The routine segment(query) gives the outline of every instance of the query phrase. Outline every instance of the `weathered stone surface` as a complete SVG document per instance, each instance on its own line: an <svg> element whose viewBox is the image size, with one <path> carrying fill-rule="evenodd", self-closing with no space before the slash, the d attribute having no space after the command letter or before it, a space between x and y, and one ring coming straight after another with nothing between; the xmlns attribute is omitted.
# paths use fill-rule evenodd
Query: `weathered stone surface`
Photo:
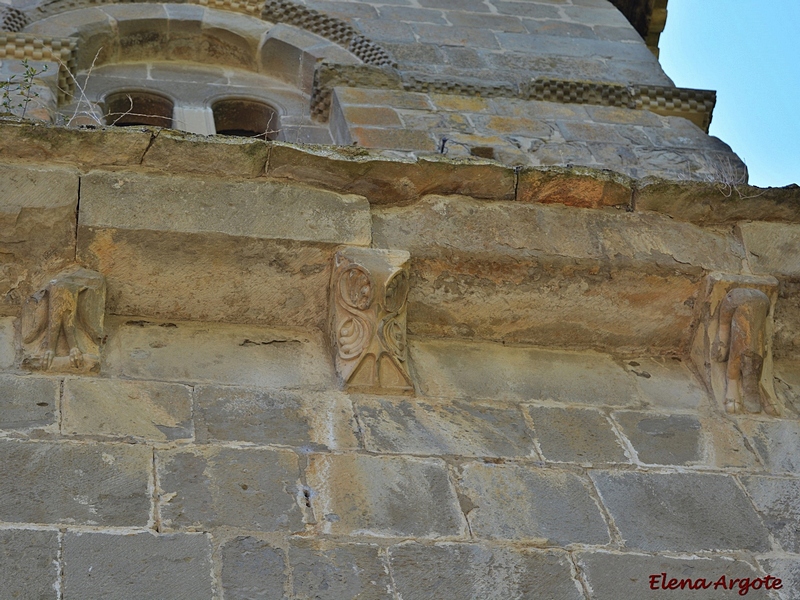
<svg viewBox="0 0 800 600"><path fill-rule="evenodd" d="M158 133L143 158L142 165L168 172L198 173L205 175L255 178L263 174L270 148L264 141L232 136L198 136L177 131L165 130Z"/></svg>
<svg viewBox="0 0 800 600"><path fill-rule="evenodd" d="M62 405L62 432L67 435L136 438L157 441L188 439L193 436L191 388L178 384L142 381L126 381L114 379L70 379L65 380Z"/></svg>
<svg viewBox="0 0 800 600"><path fill-rule="evenodd" d="M0 429L7 430L29 430L39 428L57 428L58 415L59 381L56 379L28 376L0 375Z"/></svg>
<svg viewBox="0 0 800 600"><path fill-rule="evenodd" d="M635 378L640 395L645 403L655 408L672 409L697 409L707 400L707 393L687 366L678 357L663 357L661 358L637 358L633 360L626 360L623 365Z"/></svg>
<svg viewBox="0 0 800 600"><path fill-rule="evenodd" d="M573 347L642 348L664 351L682 351L689 336L693 317L691 304L699 289L699 278L704 269L720 267L736 273L741 267L740 250L732 236L704 231L693 225L675 222L665 217L610 212L531 203L482 203L466 198L429 196L412 207L374 210L374 245L409 250L414 258L411 270L412 286L409 298L409 332L418 335L473 337Z"/></svg>
<svg viewBox="0 0 800 600"><path fill-rule="evenodd" d="M289 555L294 595L298 598L346 598L356 600L389 600L393 598L391 580L383 553L378 546L359 544L336 545L322 542L296 540L290 548Z"/></svg>
<svg viewBox="0 0 800 600"><path fill-rule="evenodd" d="M627 206L631 205L632 183L628 178L612 172L596 171L591 169L552 168L524 169L520 171L517 192L517 200L528 202L538 202L548 204L559 204L587 208L599 208L611 206Z"/></svg>
<svg viewBox="0 0 800 600"><path fill-rule="evenodd" d="M700 419L703 432L705 460L707 464L722 468L733 467L759 470L764 466L753 448L736 424L726 419L720 419L714 414Z"/></svg>
<svg viewBox="0 0 800 600"><path fill-rule="evenodd" d="M8 369L14 366L16 355L16 350L14 341L15 335L14 323L15 319L11 317L0 318L0 369Z"/></svg>
<svg viewBox="0 0 800 600"><path fill-rule="evenodd" d="M293 452L279 450L207 447L184 450L156 451L157 474L159 483L159 509L163 525L169 529L202 530L219 526L230 526L262 531L296 531L303 528L303 516L297 499L300 494L298 458Z"/></svg>
<svg viewBox="0 0 800 600"><path fill-rule="evenodd" d="M794 224L763 222L746 222L738 225L738 229L742 238L748 257L748 261L754 273L795 278L800 277L800 251L797 242L800 237L800 224Z"/></svg>
<svg viewBox="0 0 800 600"><path fill-rule="evenodd" d="M462 468L459 484L460 493L467 497L471 508L467 513L472 533L481 538L528 541L562 546L573 543L604 544L609 542L608 530L596 503L590 495L588 482L569 472L530 467L470 463Z"/></svg>
<svg viewBox="0 0 800 600"><path fill-rule="evenodd" d="M148 533L117 535L106 533L65 533L63 544L63 600L128 600L132 598L190 598L200 600L212 600L213 592L210 538L205 534L187 534L155 535Z"/></svg>
<svg viewBox="0 0 800 600"><path fill-rule="evenodd" d="M451 402L443 401L410 400L401 398L385 398L377 399L364 397L356 400L356 408L359 421L363 427L365 448L370 452L381 453L499 457L536 457L531 433L527 428L519 407L497 403L468 402L456 400Z"/></svg>
<svg viewBox="0 0 800 600"><path fill-rule="evenodd" d="M399 457L352 455L312 455L306 475L311 494L312 506L323 533L383 536L411 536L425 538L465 535L466 525L444 463L436 459L422 459Z"/></svg>
<svg viewBox="0 0 800 600"><path fill-rule="evenodd" d="M281 549L272 547L268 542L252 537L241 536L226 542L222 547L222 577L221 584L226 600L249 600L256 597L265 600L283 600L287 598L284 588L285 576L285 552Z"/></svg>
<svg viewBox="0 0 800 600"><path fill-rule="evenodd" d="M575 408L531 407L526 408L532 419L537 442L544 458L549 461L588 463L611 463L628 462L626 455L606 416L598 411Z"/></svg>
<svg viewBox="0 0 800 600"><path fill-rule="evenodd" d="M215 233L174 233L82 227L79 236L78 260L107 275L108 295L108 314L143 315L156 318L323 327L327 306L326 293L333 250L329 245L231 236Z"/></svg>
<svg viewBox="0 0 800 600"><path fill-rule="evenodd" d="M60 597L58 593L58 556L59 550L58 531L14 530L0 530L0 586L2 586L2 596L9 599L54 600Z"/></svg>
<svg viewBox="0 0 800 600"><path fill-rule="evenodd" d="M143 526L147 525L150 509L149 476L152 470L152 450L142 446L106 444L90 444L0 441L0 478L3 482L3 493L0 497L0 520L10 522L79 524L113 526Z"/></svg>
<svg viewBox="0 0 800 600"><path fill-rule="evenodd" d="M104 370L110 375L136 379L216 383L269 388L322 388L332 386L334 381L331 364L320 335L311 331L292 329L268 329L256 326L171 322L152 322L139 319L118 318L109 320L109 337L106 348Z"/></svg>
<svg viewBox="0 0 800 600"><path fill-rule="evenodd" d="M787 360L776 361L774 366L776 390L788 415L796 415L800 416L800 362Z"/></svg>
<svg viewBox="0 0 800 600"><path fill-rule="evenodd" d="M730 186L723 183L665 181L655 179L643 181L637 188L635 210L660 212L684 220L700 224L714 224L731 223L737 221L780 221L792 223L800 223L800 191L796 188L772 188L762 189L745 185Z"/></svg>
<svg viewBox="0 0 800 600"><path fill-rule="evenodd" d="M517 401L550 400L598 405L628 405L636 402L634 382L624 371L607 356L597 353L558 352L531 348L508 347L500 344L425 340L418 340L411 343L411 356L417 373L420 390L427 396L442 397L505 399Z"/></svg>
<svg viewBox="0 0 800 600"><path fill-rule="evenodd" d="M359 447L355 436L356 424L349 396L338 392L312 393L298 393L279 390L271 391L222 386L202 386L195 389L196 401L194 412L197 442L217 442L238 441L259 444L272 444L315 449L344 449Z"/></svg>
<svg viewBox="0 0 800 600"><path fill-rule="evenodd" d="M421 158L415 162L384 158L378 153L364 149L298 148L277 143L272 146L267 175L299 181L343 192L365 196L371 204L406 205L429 193L458 193L478 198L513 199L516 180L514 169L478 160L452 160L434 157Z"/></svg>
<svg viewBox="0 0 800 600"><path fill-rule="evenodd" d="M405 600L503 600L511 598L524 598L532 600L548 600L552 599L577 600L583 598L578 585L572 578L569 560L565 553L481 546L474 544L442 543L430 546L409 543L390 547L390 560L394 581L399 595Z"/></svg>
<svg viewBox="0 0 800 600"><path fill-rule="evenodd" d="M77 164L90 168L96 168L101 165L116 166L138 165L151 141L154 131L144 127L107 128L88 130L73 129L39 124L0 120L0 155L12 159L32 160L43 163Z"/></svg>
<svg viewBox="0 0 800 600"><path fill-rule="evenodd" d="M641 463L668 465L685 465L701 463L703 456L701 421L694 415L663 415L655 413L635 412L615 412L612 417L620 424L623 433L633 446Z"/></svg>
<svg viewBox="0 0 800 600"><path fill-rule="evenodd" d="M751 441L762 460L768 471L774 473L783 472L800 473L800 455L797 450L800 446L800 423L794 420L756 421L747 419L741 419L738 424Z"/></svg>
<svg viewBox="0 0 800 600"><path fill-rule="evenodd" d="M794 553L800 553L800 481L793 479L784 479L753 476L755 477L743 477L742 480L764 523L784 551Z"/></svg>
<svg viewBox="0 0 800 600"><path fill-rule="evenodd" d="M0 315L7 314L16 316L20 305L41 283L74 260L75 244L75 213L78 202L78 173L73 169L40 165L0 165L0 254L4 255L0 269Z"/></svg>
<svg viewBox="0 0 800 600"><path fill-rule="evenodd" d="M746 562L724 558L673 558L632 554L614 554L603 552L577 554L579 568L585 573L594 600L616 600L620 598L633 598L645 600L666 597L671 590L674 596L706 600L723 599L732 600L742 597L737 582L732 589L728 589L731 579L754 578L764 576ZM689 578L695 586L697 580L706 580L698 585L711 584L707 589L680 588L679 581ZM767 599L772 597L761 585L761 589L748 589L747 598ZM712 586L723 576L726 580L726 590L720 585L716 589ZM678 579L675 590L665 589L663 585L669 585L672 579ZM651 588L650 581L651 574L657 576L654 581L655 589ZM666 573L666 583L662 578L662 573Z"/></svg>
<svg viewBox="0 0 800 600"><path fill-rule="evenodd" d="M94 171L81 178L81 195L80 228L154 231L163 239L166 233L216 233L260 239L299 240L326 243L364 245L370 244L370 223L369 205L364 198L352 195L343 195L302 185L269 181L225 180L207 176L199 178L124 172Z"/></svg>
<svg viewBox="0 0 800 600"><path fill-rule="evenodd" d="M795 360L800 364L800 281L784 280L779 283L779 294L775 309L774 322L775 331L773 341L773 353L776 360L781 359Z"/></svg>
<svg viewBox="0 0 800 600"><path fill-rule="evenodd" d="M651 551L686 551L740 549L763 551L769 547L767 533L747 499L732 478L722 475L683 473L666 474L616 471L595 471L591 476L627 547Z"/></svg>
<svg viewBox="0 0 800 600"><path fill-rule="evenodd" d="M380 247L404 248L411 251L413 256L437 257L442 255L441 249L454 246L464 253L489 254L514 257L518 260L562 256L569 256L575 259L588 259L622 265L640 263L652 268L663 267L685 271L689 267L738 271L741 265L736 256L741 254L733 237L704 230L694 225L678 222L660 215L581 210L559 206L544 206L539 203L481 202L465 197L429 195L412 208L375 210L374 241Z"/></svg>
<svg viewBox="0 0 800 600"><path fill-rule="evenodd" d="M796 591L800 586L800 559L793 556L784 558L760 558L759 562L765 572L781 579L781 587L778 593L778 597L782 600L792 600L796 595Z"/></svg>

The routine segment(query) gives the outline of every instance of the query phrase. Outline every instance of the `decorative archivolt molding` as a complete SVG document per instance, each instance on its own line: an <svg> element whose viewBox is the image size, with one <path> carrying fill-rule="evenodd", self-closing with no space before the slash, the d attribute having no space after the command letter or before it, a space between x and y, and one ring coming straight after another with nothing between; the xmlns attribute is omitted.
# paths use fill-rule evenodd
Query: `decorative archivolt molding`
<svg viewBox="0 0 800 600"><path fill-rule="evenodd" d="M0 59L11 59L59 62L58 80L58 103L68 102L74 91L74 81L69 73L75 71L77 41L73 38L57 38L37 36L33 34L0 31Z"/></svg>
<svg viewBox="0 0 800 600"><path fill-rule="evenodd" d="M30 20L22 10L9 6L2 6L0 9L0 30L7 32L16 32L20 31L29 24Z"/></svg>
<svg viewBox="0 0 800 600"><path fill-rule="evenodd" d="M378 66L390 66L394 64L392 57L384 48L360 34L349 24L341 20L287 0L266 0L263 5L262 18L269 21L290 24L319 35L345 48L360 59L366 64Z"/></svg>

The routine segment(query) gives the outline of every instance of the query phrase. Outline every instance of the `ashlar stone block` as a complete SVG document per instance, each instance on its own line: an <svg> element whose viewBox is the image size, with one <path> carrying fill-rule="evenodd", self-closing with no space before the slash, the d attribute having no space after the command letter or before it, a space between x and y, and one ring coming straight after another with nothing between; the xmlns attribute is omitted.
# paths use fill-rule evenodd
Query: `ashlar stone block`
<svg viewBox="0 0 800 600"><path fill-rule="evenodd" d="M196 396L195 417L198 442L247 442L255 444L271 444L297 447L305 449L345 449L358 447L355 431L357 427L349 397L341 392L332 391L319 393L278 390L273 391L225 386L202 386L195 389Z"/></svg>
<svg viewBox="0 0 800 600"><path fill-rule="evenodd" d="M607 355L594 352L563 352L521 347L513 347L495 343L441 340L418 340L411 343L411 354L419 381L420 391L430 397L505 399L513 401L547 400L594 405L626 406L637 402L637 391L633 380Z"/></svg>
<svg viewBox="0 0 800 600"><path fill-rule="evenodd" d="M364 397L356 401L358 418L364 430L364 444L368 451L379 453L394 453L491 457L536 457L532 435L526 424L518 406L496 403L482 403L474 401L415 401L403 398L385 398L375 399Z"/></svg>
<svg viewBox="0 0 800 600"><path fill-rule="evenodd" d="M171 383L109 379L70 378L65 381L62 406L62 433L71 435L145 439L155 441L166 441L192 438L192 412L191 389L187 386Z"/></svg>
<svg viewBox="0 0 800 600"><path fill-rule="evenodd" d="M213 592L210 537L206 534L178 534L156 535L149 533L122 535L106 533L85 533L67 532L63 541L63 600L129 600L135 598L164 598L202 600L211 600L214 596Z"/></svg>
<svg viewBox="0 0 800 600"><path fill-rule="evenodd" d="M0 375L0 430L27 430L57 426L57 405L59 393L59 380L50 378L27 376L23 377L12 375Z"/></svg>
<svg viewBox="0 0 800 600"><path fill-rule="evenodd" d="M780 416L781 410L774 387L772 349L774 315L779 282L774 278L727 274L716 272L708 275L699 308L700 320L691 349L692 360L716 398L728 413L765 413L772 416Z"/></svg>
<svg viewBox="0 0 800 600"><path fill-rule="evenodd" d="M274 329L250 325L150 320L114 317L109 319L109 335L104 357L103 373L122 378L196 383L215 383L271 389L328 388L334 385L333 371L321 333L295 328Z"/></svg>
<svg viewBox="0 0 800 600"><path fill-rule="evenodd" d="M505 600L512 598L523 598L531 600L578 600L584 598L579 586L571 577L570 561L565 553L528 550L460 543L442 543L429 546L410 543L389 547L390 563L398 595L405 600Z"/></svg>
<svg viewBox="0 0 800 600"><path fill-rule="evenodd" d="M262 531L297 531L302 529L304 520L298 501L301 494L299 479L300 472L297 455L289 451L262 449L243 449L220 447L156 451L159 491L159 510L164 526L169 529L206 530L212 527L227 526Z"/></svg>
<svg viewBox="0 0 800 600"><path fill-rule="evenodd" d="M406 302L409 290L408 252L349 247L339 250L335 255L330 287L330 333L336 370L345 388L351 391L397 393L413 392L413 384L408 371L406 335Z"/></svg>
<svg viewBox="0 0 800 600"><path fill-rule="evenodd" d="M774 473L790 472L796 474L800 473L800 455L797 450L800 446L800 421L786 419L770 421L757 421L749 419L741 419L739 424L743 432L748 436L769 472Z"/></svg>
<svg viewBox="0 0 800 600"><path fill-rule="evenodd" d="M323 533L330 534L388 536L409 536L431 538L446 536L463 536L466 532L466 523L460 509L455 490L450 482L445 464L441 460L400 457L383 457L354 454L342 455L312 455L306 475L311 494L311 503Z"/></svg>
<svg viewBox="0 0 800 600"><path fill-rule="evenodd" d="M520 466L470 463L462 469L459 485L462 494L468 498L471 507L467 514L472 532L478 537L501 540L527 541L561 546L573 543L604 544L609 543L609 533L598 506L591 496L588 482L570 472Z"/></svg>
<svg viewBox="0 0 800 600"><path fill-rule="evenodd" d="M249 536L239 536L225 543L222 547L222 569L221 584L226 600L250 600L255 597L264 600L286 600L285 585L286 556L284 550L271 546L268 542Z"/></svg>
<svg viewBox="0 0 800 600"><path fill-rule="evenodd" d="M536 438L544 458L549 461L585 463L613 463L628 462L622 444L615 434L607 417L599 411L589 409L571 408L539 407L532 406L527 408L532 419Z"/></svg>
<svg viewBox="0 0 800 600"><path fill-rule="evenodd" d="M11 599L54 600L59 598L57 589L58 569L58 553L59 549L58 532L52 531L13 529L0 530L0 585L3 597Z"/></svg>
<svg viewBox="0 0 800 600"><path fill-rule="evenodd" d="M301 598L344 598L356 600L392 600L395 596L391 593L392 585L384 553L378 546L363 544L348 544L336 545L324 542L295 540L289 550L289 561L292 574L294 597Z"/></svg>
<svg viewBox="0 0 800 600"><path fill-rule="evenodd" d="M634 376L642 400L647 404L655 408L672 410L677 409L696 409L701 406L707 397L707 392L694 374L680 358L671 356L654 358L650 357L624 361L624 368Z"/></svg>
<svg viewBox="0 0 800 600"><path fill-rule="evenodd" d="M784 551L796 554L800 553L800 480L795 479L752 476L741 478L750 497L753 501L765 524Z"/></svg>
<svg viewBox="0 0 800 600"><path fill-rule="evenodd" d="M622 432L632 444L640 462L648 464L679 465L697 464L703 461L703 447L702 426L700 420L695 415L666 415L631 411L614 413L613 417L621 426Z"/></svg>
<svg viewBox="0 0 800 600"><path fill-rule="evenodd" d="M740 550L762 551L769 548L768 535L748 500L731 477L723 475L688 473L653 473L610 471L597 471L590 474L627 547L653 552L665 551Z"/></svg>
<svg viewBox="0 0 800 600"><path fill-rule="evenodd" d="M0 444L0 479L3 483L3 492L0 496L0 520L8 522L99 525L103 526L146 527L150 516L151 496L148 487L152 466L152 449L140 445L53 443L2 440Z"/></svg>

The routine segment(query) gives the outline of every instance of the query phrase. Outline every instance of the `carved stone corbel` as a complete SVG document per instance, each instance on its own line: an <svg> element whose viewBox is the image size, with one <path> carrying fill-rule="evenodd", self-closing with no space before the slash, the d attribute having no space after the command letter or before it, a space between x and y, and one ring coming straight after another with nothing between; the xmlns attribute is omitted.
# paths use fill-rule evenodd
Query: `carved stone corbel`
<svg viewBox="0 0 800 600"><path fill-rule="evenodd" d="M408 372L406 340L406 302L409 289L408 252L354 247L346 247L335 253L330 290L330 332L336 370L347 390L364 392L407 393L413 391L413 385Z"/></svg>
<svg viewBox="0 0 800 600"><path fill-rule="evenodd" d="M692 347L691 355L693 361L717 400L724 405L726 411L731 414L764 413L778 417L781 409L774 389L772 351L773 319L778 283L775 278L711 273L707 278L700 311L700 319Z"/></svg>
<svg viewBox="0 0 800 600"><path fill-rule="evenodd" d="M76 266L61 272L26 300L22 310L21 327L23 355L22 366L32 370L85 373L99 371L100 364L99 347L103 334L106 294L105 279L100 273Z"/></svg>

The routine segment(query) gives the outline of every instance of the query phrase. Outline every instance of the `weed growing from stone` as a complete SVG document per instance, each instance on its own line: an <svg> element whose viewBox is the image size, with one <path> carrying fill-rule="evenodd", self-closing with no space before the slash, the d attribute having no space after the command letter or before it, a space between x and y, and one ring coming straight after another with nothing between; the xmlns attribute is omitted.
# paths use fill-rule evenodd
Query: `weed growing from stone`
<svg viewBox="0 0 800 600"><path fill-rule="evenodd" d="M29 63L27 58L21 61L24 70L22 75L12 75L7 77L5 81L0 81L0 112L4 113L13 114L21 108L21 117L25 118L29 104L35 99L39 97L39 93L33 89L33 83L35 78L48 70L48 66L44 65L42 69L37 69Z"/></svg>

